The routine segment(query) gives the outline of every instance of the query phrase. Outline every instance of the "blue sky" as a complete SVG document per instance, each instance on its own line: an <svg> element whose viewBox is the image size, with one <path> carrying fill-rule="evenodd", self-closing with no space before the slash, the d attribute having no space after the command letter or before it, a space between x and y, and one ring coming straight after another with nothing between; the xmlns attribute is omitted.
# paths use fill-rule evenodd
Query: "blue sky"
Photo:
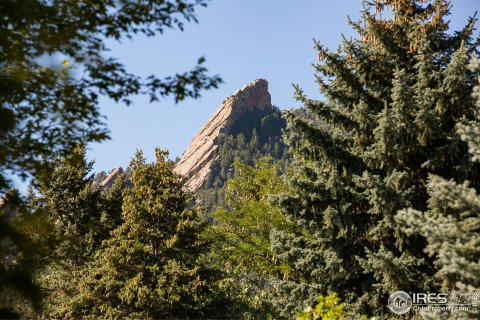
<svg viewBox="0 0 480 320"><path fill-rule="evenodd" d="M111 44L111 54L125 64L129 71L141 75L155 74L160 77L188 70L194 66L198 57L205 56L210 73L218 74L226 81L219 89L202 93L202 98L196 100L190 99L176 105L169 99L150 104L146 97L135 97L131 106L127 107L105 99L101 101L101 111L106 116L112 139L99 144L89 144L89 158L95 160L95 171L109 170L118 165L125 167L137 148L142 149L149 160L153 160L153 149L157 147L169 149L173 158L181 155L196 132L217 108L225 97L257 78L268 79L273 104L282 108L299 106L293 98L292 82L298 84L312 97L318 96L318 89L314 83L313 69L311 65L317 57L313 47L313 38L317 39L330 48L336 48L343 32L347 37L356 36L346 23L347 15L356 20L362 8L361 0L327 1L323 0L212 0L207 8L199 8L197 12L199 23L185 24L185 31L171 30L152 38L140 36L133 39ZM480 0L457 0L452 3L451 27L456 30L464 25L468 16L480 9Z"/></svg>

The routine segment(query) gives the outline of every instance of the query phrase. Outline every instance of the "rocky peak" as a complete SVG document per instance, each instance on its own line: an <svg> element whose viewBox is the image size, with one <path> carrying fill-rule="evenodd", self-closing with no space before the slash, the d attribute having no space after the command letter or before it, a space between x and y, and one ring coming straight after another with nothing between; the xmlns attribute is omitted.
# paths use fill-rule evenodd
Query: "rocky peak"
<svg viewBox="0 0 480 320"><path fill-rule="evenodd" d="M217 110L195 136L175 167L174 171L187 177L186 188L195 193L201 188L211 169L214 160L214 151L218 148L217 139L221 133L228 133L235 121L247 111L258 109L272 108L271 101L271 97L268 91L268 82L263 79L257 79L244 87L225 99Z"/></svg>

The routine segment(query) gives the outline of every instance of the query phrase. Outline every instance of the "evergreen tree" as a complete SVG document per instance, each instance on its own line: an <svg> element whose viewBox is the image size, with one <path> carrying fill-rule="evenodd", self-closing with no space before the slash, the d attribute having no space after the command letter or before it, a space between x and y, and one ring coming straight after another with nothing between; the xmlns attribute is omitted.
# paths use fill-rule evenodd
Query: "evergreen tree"
<svg viewBox="0 0 480 320"><path fill-rule="evenodd" d="M400 211L396 217L400 224L404 226L403 230L409 234L420 235L426 239L427 244L425 251L435 258L438 269L435 276L442 285L442 291L450 293L471 300L480 290L480 197L475 188L470 187L470 183L466 181L460 184L453 179L447 180L435 175L430 175L427 186L430 197L428 201L428 211L422 212L412 208ZM461 123L457 125L457 132L463 141L468 143L472 161L480 161L480 122L477 113L477 119L467 124ZM472 306L470 312L459 312L444 314L426 314L426 318L438 319L442 316L459 319L478 318L478 311L474 311ZM476 102L478 110L480 110L480 85L477 85L475 91ZM474 59L474 67L479 71L480 67Z"/></svg>
<svg viewBox="0 0 480 320"><path fill-rule="evenodd" d="M208 244L202 237L205 224L198 210L189 206L191 200L189 195L182 190L183 178L172 172L173 162L166 160L167 153L156 149L156 163L147 165L141 152L137 152L130 165L132 170L131 176L132 188L124 191L123 216L124 223L113 231L110 238L104 242L103 247L96 255L96 259L83 270L84 278L78 286L79 293L64 310L63 317L88 319L109 318L152 319L199 318L207 315L212 302L209 280L213 283L212 273L200 263L201 255L208 250Z"/></svg>
<svg viewBox="0 0 480 320"><path fill-rule="evenodd" d="M445 1L379 0L374 3L365 2L365 9L359 22L350 22L359 34L361 39L345 39L335 53L316 42L320 63L316 65L318 85L326 101L311 100L297 87L296 96L308 110L309 116L287 112L288 133L287 142L293 154L293 173L288 180L290 191L279 198L282 210L304 228L304 234L294 235L277 232L273 235L273 247L276 254L292 268L291 276L278 281L276 288L278 293L277 304L283 315L291 316L307 305L313 306L318 295L326 296L336 291L347 304L347 311L357 314L388 316L387 300L390 293L397 290L416 292L437 292L439 287L434 278L437 268L432 258L424 253L425 241L422 237L409 237L393 219L398 210L407 207L425 211L428 203L427 180L429 172L450 179L469 180L477 188L479 166L468 161L467 147L455 133L455 123L461 119L474 119L475 107L470 95L475 75L467 69L467 55L476 49L471 39L474 20L470 20L464 29L452 35L447 34L448 24L445 19L451 5Z"/></svg>
<svg viewBox="0 0 480 320"><path fill-rule="evenodd" d="M29 194L30 205L37 211L44 212L49 222L54 226L50 236L50 250L45 256L46 269L37 271L37 280L46 293L44 304L44 313L46 317L58 316L66 302L77 294L76 289L76 282L80 281L79 272L84 265L89 262L103 240L107 239L111 230L120 224L122 195L125 179L121 176L111 189L103 193L97 187L94 183L94 176L92 172L93 162L87 162L84 147L77 147L71 155L55 159L54 171L46 176L40 177L35 183L37 188Z"/></svg>

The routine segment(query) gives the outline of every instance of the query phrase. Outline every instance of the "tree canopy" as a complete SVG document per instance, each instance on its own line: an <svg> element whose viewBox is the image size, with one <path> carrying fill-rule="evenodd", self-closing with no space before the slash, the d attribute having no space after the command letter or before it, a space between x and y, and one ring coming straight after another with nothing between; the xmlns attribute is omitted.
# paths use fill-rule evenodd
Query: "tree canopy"
<svg viewBox="0 0 480 320"><path fill-rule="evenodd" d="M202 216L196 208L189 208L190 195L182 190L184 178L172 172L173 163L166 159L167 153L157 149L155 164L147 164L141 152L137 152L130 165L132 169L132 187L125 190L122 214L124 222L113 231L110 238L104 242L102 249L96 253L96 259L82 271L84 277L78 285L79 294L71 299L64 310L63 317L95 319L99 318L165 319L170 318L198 318L206 316L211 299L209 283L215 280L213 276L200 262L200 256L208 251L208 244L202 236L205 225Z"/></svg>
<svg viewBox="0 0 480 320"><path fill-rule="evenodd" d="M198 98L202 90L215 88L222 82L218 76L210 76L204 65L205 58L200 57L194 69L172 75L140 77L129 72L123 64L109 54L107 41L120 41L138 34L153 36L169 29L183 29L184 23L196 21L195 10L200 6L206 6L208 0L144 0L140 1L120 0L93 1L89 0L6 0L0 2L0 193L4 193L12 186L9 176L32 177L34 184L39 176L51 174L56 157L71 154L77 146L108 139L108 131L99 110L99 97L103 96L128 105L132 95L147 94L152 102L171 95L176 103L188 97ZM1 256L0 279L4 279L0 288L1 307L2 316L13 318L15 306L28 300L37 301L38 291L32 282L37 266L33 258L37 256L39 247L30 244L42 239L28 238L36 233L24 234L8 215L5 208L14 204L18 213L23 204L21 197L6 197L0 212L0 246ZM30 231L40 224L23 227L23 231ZM67 216L83 213L69 211ZM26 259L21 256L29 256L33 259Z"/></svg>

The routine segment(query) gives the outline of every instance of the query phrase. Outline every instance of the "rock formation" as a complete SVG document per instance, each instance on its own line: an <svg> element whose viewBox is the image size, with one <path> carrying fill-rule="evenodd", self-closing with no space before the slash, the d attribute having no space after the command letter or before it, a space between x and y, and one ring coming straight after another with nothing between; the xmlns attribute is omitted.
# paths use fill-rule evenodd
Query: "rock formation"
<svg viewBox="0 0 480 320"><path fill-rule="evenodd" d="M272 108L271 101L271 97L268 91L268 81L261 79L257 79L244 87L225 99L217 110L195 136L175 167L174 171L187 177L186 188L195 193L201 188L211 170L211 166L214 160L214 151L218 148L217 139L221 133L228 134L231 127L239 117L247 111L257 108L259 109Z"/></svg>
<svg viewBox="0 0 480 320"><path fill-rule="evenodd" d="M103 190L107 190L111 188L119 175L123 173L123 169L120 167L116 167L100 184L100 189Z"/></svg>

